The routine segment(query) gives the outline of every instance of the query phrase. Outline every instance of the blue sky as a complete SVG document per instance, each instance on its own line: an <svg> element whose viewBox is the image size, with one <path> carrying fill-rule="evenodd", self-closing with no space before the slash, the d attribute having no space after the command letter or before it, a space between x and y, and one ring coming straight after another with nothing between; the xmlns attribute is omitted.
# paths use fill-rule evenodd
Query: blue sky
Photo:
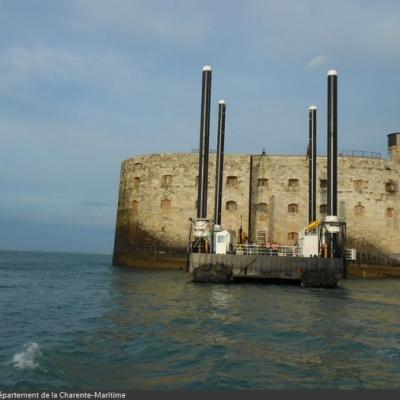
<svg viewBox="0 0 400 400"><path fill-rule="evenodd" d="M314 103L318 108L318 126L319 152L324 154L326 141L326 72L333 67L339 75L339 149L360 149L387 153L386 134L400 130L400 51L400 1L313 1L221 0L217 1L51 0L0 0L0 249L22 249L67 251L112 252L120 165L125 158L146 153L190 151L198 146L200 110L201 72L203 65L213 66L211 145L215 149L217 106L220 97L227 101L226 152L260 153L264 146L269 154L305 154L308 134L308 106Z"/></svg>

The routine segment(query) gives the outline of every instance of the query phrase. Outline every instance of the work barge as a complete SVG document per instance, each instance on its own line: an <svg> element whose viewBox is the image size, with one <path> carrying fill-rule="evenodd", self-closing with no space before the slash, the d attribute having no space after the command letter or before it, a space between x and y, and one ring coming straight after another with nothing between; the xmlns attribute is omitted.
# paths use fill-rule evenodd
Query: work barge
<svg viewBox="0 0 400 400"><path fill-rule="evenodd" d="M223 183L226 102L219 100L215 193L214 206L214 219L208 218L207 211L209 141L211 89L212 68L206 65L202 72L202 85L197 210L197 217L190 220L190 228L187 259L187 270L192 281L200 283L228 283L240 281L255 282L261 281L300 284L307 287L335 288L339 279L346 278L346 259L355 260L355 249L346 249L346 223L337 218L337 71L330 70L327 76L327 217L320 222L316 217L316 159L317 107L309 106L309 138L307 155L309 163L309 224L298 234L299 242L297 246L281 246L275 243L268 243L266 238L264 244L249 244L240 227L238 243L232 243L230 233L222 228L221 214Z"/></svg>

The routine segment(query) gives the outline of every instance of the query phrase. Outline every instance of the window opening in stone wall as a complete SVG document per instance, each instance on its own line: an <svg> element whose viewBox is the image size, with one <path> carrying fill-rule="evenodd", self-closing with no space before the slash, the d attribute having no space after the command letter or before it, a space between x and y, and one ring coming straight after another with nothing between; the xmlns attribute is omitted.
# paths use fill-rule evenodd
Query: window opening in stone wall
<svg viewBox="0 0 400 400"><path fill-rule="evenodd" d="M292 203L288 205L288 212L291 213L298 213L298 205L294 203Z"/></svg>
<svg viewBox="0 0 400 400"><path fill-rule="evenodd" d="M134 177L133 180L134 187L139 187L140 183L140 177Z"/></svg>
<svg viewBox="0 0 400 400"><path fill-rule="evenodd" d="M172 183L173 178L172 175L164 175L163 174L162 179L161 187L165 188L166 187L170 186Z"/></svg>
<svg viewBox="0 0 400 400"><path fill-rule="evenodd" d="M226 187L229 188L236 188L238 185L238 177L236 176L228 176L226 182Z"/></svg>
<svg viewBox="0 0 400 400"><path fill-rule="evenodd" d="M297 190L299 187L299 180L297 179L289 179L288 182L288 186L290 190Z"/></svg>
<svg viewBox="0 0 400 400"><path fill-rule="evenodd" d="M297 242L298 238L298 233L296 232L289 232L287 236L287 239L290 241Z"/></svg>
<svg viewBox="0 0 400 400"><path fill-rule="evenodd" d="M327 179L321 179L319 180L320 184L320 189L322 190L326 190L327 188Z"/></svg>
<svg viewBox="0 0 400 400"><path fill-rule="evenodd" d="M266 231L258 231L257 234L257 244L260 245L264 245L266 242Z"/></svg>
<svg viewBox="0 0 400 400"><path fill-rule="evenodd" d="M359 216L363 216L365 213L365 207L359 202L354 208L354 215Z"/></svg>
<svg viewBox="0 0 400 400"><path fill-rule="evenodd" d="M171 207L171 200L167 199L163 199L161 202L161 208L164 209L170 209Z"/></svg>
<svg viewBox="0 0 400 400"><path fill-rule="evenodd" d="M365 181L360 179L361 180L355 180L353 183L354 190L359 193L362 193L365 188L366 184L366 182Z"/></svg>
<svg viewBox="0 0 400 400"><path fill-rule="evenodd" d="M397 184L394 180L390 180L386 182L385 185L386 192L390 193L394 193L397 192Z"/></svg>
<svg viewBox="0 0 400 400"><path fill-rule="evenodd" d="M267 214L268 212L268 205L265 203L260 203L256 204L256 211L258 212Z"/></svg>
<svg viewBox="0 0 400 400"><path fill-rule="evenodd" d="M142 163L138 162L136 163L134 163L134 167L137 168L141 168L142 167Z"/></svg>
<svg viewBox="0 0 400 400"><path fill-rule="evenodd" d="M266 178L258 178L257 181L257 186L262 187L268 187L268 179Z"/></svg>
<svg viewBox="0 0 400 400"><path fill-rule="evenodd" d="M226 210L230 211L234 211L237 210L237 203L234 201L228 201L226 204Z"/></svg>
<svg viewBox="0 0 400 400"><path fill-rule="evenodd" d="M393 208L389 207L390 208L387 208L385 213L386 217L387 217L391 218L395 216L395 210Z"/></svg>
<svg viewBox="0 0 400 400"><path fill-rule="evenodd" d="M197 210L198 205L198 201L196 199L194 208Z"/></svg>
<svg viewBox="0 0 400 400"><path fill-rule="evenodd" d="M132 205L132 209L133 211L137 211L139 207L139 202L137 200L133 200L131 204Z"/></svg>
<svg viewBox="0 0 400 400"><path fill-rule="evenodd" d="M327 213L327 205L325 204L321 204L319 207L319 211L321 215L326 215Z"/></svg>

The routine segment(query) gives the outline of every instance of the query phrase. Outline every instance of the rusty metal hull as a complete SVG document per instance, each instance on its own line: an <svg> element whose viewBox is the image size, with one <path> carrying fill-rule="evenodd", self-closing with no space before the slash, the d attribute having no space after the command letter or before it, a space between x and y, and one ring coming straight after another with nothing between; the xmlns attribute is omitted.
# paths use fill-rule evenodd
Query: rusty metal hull
<svg viewBox="0 0 400 400"><path fill-rule="evenodd" d="M338 280L345 277L345 269L344 260L337 258L326 258L284 257L261 255L237 255L229 254L225 255L211 254L202 254L194 253L190 255L188 269L193 282L216 282L227 283L242 279L250 280L252 278L256 279L298 281L304 286L317 287L336 287Z"/></svg>

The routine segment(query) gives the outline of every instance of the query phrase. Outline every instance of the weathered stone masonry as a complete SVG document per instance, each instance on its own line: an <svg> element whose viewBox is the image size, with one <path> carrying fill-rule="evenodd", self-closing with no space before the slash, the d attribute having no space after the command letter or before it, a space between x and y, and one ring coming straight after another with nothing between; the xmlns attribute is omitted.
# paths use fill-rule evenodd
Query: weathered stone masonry
<svg viewBox="0 0 400 400"><path fill-rule="evenodd" d="M124 255L133 255L150 247L185 254L188 241L189 219L196 217L198 155L190 153L147 154L122 162L114 253L114 263L118 263ZM223 227L237 236L241 224L251 242L274 241L283 244L294 244L297 240L297 232L308 224L308 160L303 156L249 155L225 154L222 221ZM392 147L390 160L372 158L340 156L338 163L338 213L347 223L348 238L351 245L362 251L392 253L400 253L399 198L400 165L398 148ZM317 214L321 219L326 211L326 157L317 157ZM209 176L208 215L213 218L215 175L215 154L210 156Z"/></svg>

